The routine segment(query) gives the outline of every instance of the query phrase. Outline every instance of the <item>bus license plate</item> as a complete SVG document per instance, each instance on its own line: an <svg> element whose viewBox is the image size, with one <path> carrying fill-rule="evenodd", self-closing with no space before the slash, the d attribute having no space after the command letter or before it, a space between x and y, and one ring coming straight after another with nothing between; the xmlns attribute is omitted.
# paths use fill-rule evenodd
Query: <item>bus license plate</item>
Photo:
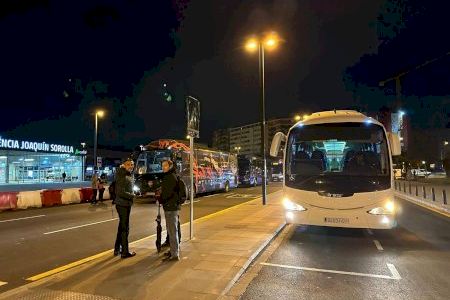
<svg viewBox="0 0 450 300"><path fill-rule="evenodd" d="M332 217L325 217L324 219L325 223L329 223L342 224L348 224L349 222L349 218Z"/></svg>

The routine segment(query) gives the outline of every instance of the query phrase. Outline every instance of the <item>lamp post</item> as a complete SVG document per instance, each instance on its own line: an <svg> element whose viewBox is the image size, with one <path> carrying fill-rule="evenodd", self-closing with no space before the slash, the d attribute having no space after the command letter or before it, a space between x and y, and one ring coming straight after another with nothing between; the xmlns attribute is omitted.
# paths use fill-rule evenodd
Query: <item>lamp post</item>
<svg viewBox="0 0 450 300"><path fill-rule="evenodd" d="M81 177L82 181L85 181L85 163L86 155L84 154L86 143L84 142L81 143L82 149L82 164Z"/></svg>
<svg viewBox="0 0 450 300"><path fill-rule="evenodd" d="M98 131L98 117L102 118L104 115L104 111L100 110L97 110L95 113L95 125L94 144L94 165L93 169L95 173L95 171L97 167L97 149Z"/></svg>
<svg viewBox="0 0 450 300"><path fill-rule="evenodd" d="M263 167L262 190L262 202L265 206L267 197L266 192L266 178L267 174L266 151L266 127L265 104L265 60L264 56L265 50L270 50L275 49L280 41L280 39L276 33L272 32L270 33L261 35L257 37L253 37L247 40L245 47L248 52L254 52L258 51L259 57L259 74L260 80L261 114L261 155L263 159Z"/></svg>
<svg viewBox="0 0 450 300"><path fill-rule="evenodd" d="M235 148L234 146L234 150L238 153L236 154L239 155L239 152L241 148L240 146L236 146Z"/></svg>

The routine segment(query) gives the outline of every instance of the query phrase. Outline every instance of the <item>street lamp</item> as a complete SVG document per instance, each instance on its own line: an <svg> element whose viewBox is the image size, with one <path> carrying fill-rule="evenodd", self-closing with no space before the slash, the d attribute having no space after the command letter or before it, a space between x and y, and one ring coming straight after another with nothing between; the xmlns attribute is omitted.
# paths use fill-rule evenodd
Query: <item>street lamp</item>
<svg viewBox="0 0 450 300"><path fill-rule="evenodd" d="M85 163L86 155L84 153L86 144L85 142L81 142L82 150L83 151L81 157L82 155L82 172L81 177L82 181L85 181Z"/></svg>
<svg viewBox="0 0 450 300"><path fill-rule="evenodd" d="M240 146L236 146L235 148L234 146L234 149L237 153L239 156L239 152L241 148Z"/></svg>
<svg viewBox="0 0 450 300"><path fill-rule="evenodd" d="M263 205L265 205L267 196L266 193L266 177L267 173L266 158L266 128L265 105L265 71L264 54L265 50L272 50L276 48L280 42L279 36L275 32L271 32L266 34L261 35L248 39L245 44L245 49L249 52L256 52L258 49L259 55L259 67L260 85L261 107L261 116L262 120L261 125L261 155L263 159L262 197Z"/></svg>
<svg viewBox="0 0 450 300"><path fill-rule="evenodd" d="M95 171L97 166L97 148L98 130L98 120L99 116L101 119L104 115L104 111L100 110L97 110L95 113L95 125L94 144L94 166L93 170Z"/></svg>
<svg viewBox="0 0 450 300"><path fill-rule="evenodd" d="M301 120L301 116L300 115L296 115L294 118L295 121L297 122Z"/></svg>

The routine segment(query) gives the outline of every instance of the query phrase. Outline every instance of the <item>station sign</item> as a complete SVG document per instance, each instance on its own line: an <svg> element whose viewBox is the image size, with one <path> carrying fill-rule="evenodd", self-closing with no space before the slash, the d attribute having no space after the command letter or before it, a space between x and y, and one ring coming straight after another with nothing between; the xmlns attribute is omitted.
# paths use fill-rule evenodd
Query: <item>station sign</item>
<svg viewBox="0 0 450 300"><path fill-rule="evenodd" d="M35 142L31 141L10 139L4 138L0 136L0 149L7 149L23 151L46 152L63 153L74 154L74 147L69 145L52 144L45 142Z"/></svg>

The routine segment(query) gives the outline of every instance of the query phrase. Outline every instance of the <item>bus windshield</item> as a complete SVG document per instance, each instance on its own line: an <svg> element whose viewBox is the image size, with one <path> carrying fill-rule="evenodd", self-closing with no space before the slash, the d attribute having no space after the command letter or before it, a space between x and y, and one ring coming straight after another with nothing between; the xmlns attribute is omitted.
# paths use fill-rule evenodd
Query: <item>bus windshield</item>
<svg viewBox="0 0 450 300"><path fill-rule="evenodd" d="M329 123L325 124L308 125L292 129L289 136L286 157L286 186L311 191L334 193L352 194L358 192L367 192L386 189L390 188L390 164L388 152L387 141L382 127L372 123Z"/></svg>
<svg viewBox="0 0 450 300"><path fill-rule="evenodd" d="M161 173L163 172L161 164L163 160L167 160L171 159L171 150L147 150L149 151L142 152L139 156L137 160L136 167L136 174L157 173Z"/></svg>

